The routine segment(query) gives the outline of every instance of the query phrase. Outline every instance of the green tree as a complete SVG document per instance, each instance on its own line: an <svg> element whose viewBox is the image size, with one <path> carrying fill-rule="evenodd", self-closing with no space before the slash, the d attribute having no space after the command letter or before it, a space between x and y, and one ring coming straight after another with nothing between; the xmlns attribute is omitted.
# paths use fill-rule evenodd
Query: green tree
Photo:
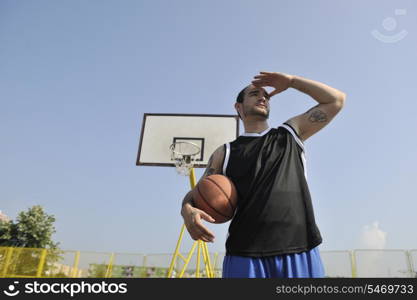
<svg viewBox="0 0 417 300"><path fill-rule="evenodd" d="M53 264L61 259L62 252L58 247L58 243L53 242L52 235L56 232L54 227L55 217L44 212L42 206L36 205L24 212L20 212L15 222L11 221L0 221L0 246L7 247L19 247L13 253L7 273L18 275L26 275L31 276L35 275L41 258L42 251L38 249L23 249L26 248L39 248L48 250L42 274L43 275L53 272Z"/></svg>
<svg viewBox="0 0 417 300"><path fill-rule="evenodd" d="M55 221L55 217L51 215L46 214L41 206L37 205L30 208L25 212L20 212L15 223L13 221L5 222L0 221L0 246L7 246L21 247L34 248L41 248L56 249L59 243L54 243L52 240L52 234L56 232L53 224Z"/></svg>

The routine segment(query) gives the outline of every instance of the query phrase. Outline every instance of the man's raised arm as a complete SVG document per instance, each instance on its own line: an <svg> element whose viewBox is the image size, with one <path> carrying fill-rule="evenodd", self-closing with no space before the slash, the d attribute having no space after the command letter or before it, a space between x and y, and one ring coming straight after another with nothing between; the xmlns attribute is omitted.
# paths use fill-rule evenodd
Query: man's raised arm
<svg viewBox="0 0 417 300"><path fill-rule="evenodd" d="M319 131L329 123L338 113L343 108L346 98L346 94L338 90L323 83L298 76L274 72L260 72L260 75L255 76L252 84L258 87L269 86L276 88L268 95L271 97L291 87L311 96L315 100L319 103L319 104L311 108L306 112L296 116L286 121L288 123L293 126L303 141Z"/></svg>
<svg viewBox="0 0 417 300"><path fill-rule="evenodd" d="M304 113L287 120L296 130L303 141L310 137L326 126L342 109L345 103L346 94L323 83L297 76L293 76L290 86L310 96L319 103Z"/></svg>

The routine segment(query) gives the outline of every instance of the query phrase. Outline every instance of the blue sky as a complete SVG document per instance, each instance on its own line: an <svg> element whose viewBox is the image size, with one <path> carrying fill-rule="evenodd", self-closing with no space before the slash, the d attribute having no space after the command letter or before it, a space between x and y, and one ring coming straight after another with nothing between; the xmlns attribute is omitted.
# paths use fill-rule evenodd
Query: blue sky
<svg viewBox="0 0 417 300"><path fill-rule="evenodd" d="M181 226L180 204L189 187L187 178L177 175L174 169L158 167L139 167L135 165L143 113L236 114L233 106L237 93L260 71L282 72L317 80L344 91L347 95L346 107L329 125L305 142L309 183L317 222L323 237L322 250L339 250L360 248L417 249L416 220L417 200L415 189L417 175L416 140L416 93L417 5L415 1L167 1L24 1L1 0L0 5L0 137L2 146L0 150L0 210L14 219L20 211L39 204L57 218L55 239L65 250L142 253L169 253L174 250ZM289 118L305 111L317 103L307 95L290 88L271 99L270 126L277 126ZM207 224L216 234L215 244L209 244L210 251L223 251L228 223L220 225ZM394 36L406 30L406 36L395 42L387 42ZM385 35L385 41L373 36L373 29ZM188 234L183 243L183 250L192 245ZM197 178L202 175L204 169L196 169Z"/></svg>

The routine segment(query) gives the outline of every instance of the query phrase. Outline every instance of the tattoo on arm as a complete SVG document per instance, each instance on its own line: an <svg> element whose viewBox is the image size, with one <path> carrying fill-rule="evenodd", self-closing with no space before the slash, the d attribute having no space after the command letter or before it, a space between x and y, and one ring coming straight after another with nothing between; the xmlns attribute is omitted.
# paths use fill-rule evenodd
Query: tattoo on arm
<svg viewBox="0 0 417 300"><path fill-rule="evenodd" d="M215 174L216 174L216 170L214 168L210 168L205 172L205 176L209 176Z"/></svg>
<svg viewBox="0 0 417 300"><path fill-rule="evenodd" d="M211 156L209 160L207 165L207 169L205 171L203 175L203 177L209 176L215 174L216 174L216 169L212 167L213 156Z"/></svg>
<svg viewBox="0 0 417 300"><path fill-rule="evenodd" d="M327 114L322 111L319 109L316 108L321 104L317 105L308 110L306 113L307 115L310 111L310 114L308 118L312 123L321 122L326 122L328 119Z"/></svg>
<svg viewBox="0 0 417 300"><path fill-rule="evenodd" d="M312 111L309 117L309 120L314 123L317 122L326 122L327 120L327 115L323 112L321 110L317 109L317 110Z"/></svg>

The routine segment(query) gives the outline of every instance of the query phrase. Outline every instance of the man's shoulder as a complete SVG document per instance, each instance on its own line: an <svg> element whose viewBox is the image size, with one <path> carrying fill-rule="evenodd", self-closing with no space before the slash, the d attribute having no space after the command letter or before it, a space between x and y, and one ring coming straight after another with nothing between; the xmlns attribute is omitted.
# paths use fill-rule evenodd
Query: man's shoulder
<svg viewBox="0 0 417 300"><path fill-rule="evenodd" d="M277 130L281 130L281 132L291 138L294 142L298 144L303 151L305 147L303 142L297 132L291 124L287 122L283 122L277 129Z"/></svg>
<svg viewBox="0 0 417 300"><path fill-rule="evenodd" d="M226 144L221 144L223 145L218 146L216 150L213 152L213 156L216 157L223 157L225 152L225 148Z"/></svg>

